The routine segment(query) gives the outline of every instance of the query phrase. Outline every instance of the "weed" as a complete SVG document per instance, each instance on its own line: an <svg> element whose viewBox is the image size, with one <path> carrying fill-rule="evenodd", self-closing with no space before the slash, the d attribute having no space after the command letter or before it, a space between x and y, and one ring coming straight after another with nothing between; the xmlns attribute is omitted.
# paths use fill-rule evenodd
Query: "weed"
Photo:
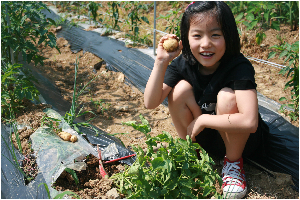
<svg viewBox="0 0 300 200"><path fill-rule="evenodd" d="M64 120L73 128L79 133L81 133L78 127L82 126L91 127L96 131L96 135L98 132L98 130L92 127L89 123L89 121L93 120L95 118L90 118L88 121L84 122L74 123L74 120L78 117L82 116L88 113L95 115L96 114L91 111L86 111L82 112L84 106L81 107L77 113L77 111L80 105L79 98L79 97L85 90L89 84L99 76L100 75L96 76L92 79L85 85L83 87L78 93L76 90L76 82L78 67L79 63L77 61L77 57L76 59L75 66L75 70L74 89L73 93L72 104L70 110L70 111L65 113Z"/></svg>

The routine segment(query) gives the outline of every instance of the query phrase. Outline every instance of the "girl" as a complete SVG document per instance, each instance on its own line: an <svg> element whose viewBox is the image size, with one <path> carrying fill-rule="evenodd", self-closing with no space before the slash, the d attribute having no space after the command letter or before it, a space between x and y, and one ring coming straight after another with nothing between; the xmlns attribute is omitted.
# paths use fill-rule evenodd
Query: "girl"
<svg viewBox="0 0 300 200"><path fill-rule="evenodd" d="M168 96L168 105L173 122L180 138L185 139L187 135L200 144L207 152L224 157L224 166L222 172L223 186L223 196L229 198L241 198L245 196L247 189L242 156L251 156L257 153L261 153L259 148L262 144L263 122L259 114L255 80L254 75L254 69L250 62L240 53L240 41L234 17L229 7L223 2L193 2L186 9L181 20L181 40L176 52L167 52L163 47L164 40L177 37L170 34L161 38L158 46L156 59L144 93L144 101L146 108L154 109Z"/></svg>

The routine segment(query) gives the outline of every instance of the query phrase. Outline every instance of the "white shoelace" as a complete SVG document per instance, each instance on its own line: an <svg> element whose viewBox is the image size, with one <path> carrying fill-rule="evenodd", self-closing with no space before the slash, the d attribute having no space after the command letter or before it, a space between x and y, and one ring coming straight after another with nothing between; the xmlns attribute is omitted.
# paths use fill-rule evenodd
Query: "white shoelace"
<svg viewBox="0 0 300 200"><path fill-rule="evenodd" d="M224 166L222 170L222 174L224 174L223 181L224 182L231 184L235 184L237 183L242 184L243 179L241 177L241 172L239 171L240 167L238 166L239 162L229 163L228 161L225 166ZM226 179L230 178L229 179L229 180Z"/></svg>

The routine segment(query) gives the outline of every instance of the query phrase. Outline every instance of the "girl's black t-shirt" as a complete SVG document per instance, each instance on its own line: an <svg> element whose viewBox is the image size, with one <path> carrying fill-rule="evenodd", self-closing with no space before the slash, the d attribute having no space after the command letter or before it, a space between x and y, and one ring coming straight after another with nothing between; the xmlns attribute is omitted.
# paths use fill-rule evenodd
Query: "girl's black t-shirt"
<svg viewBox="0 0 300 200"><path fill-rule="evenodd" d="M165 75L164 79L164 83L173 88L180 80L185 80L191 84L193 88L196 101L201 108L203 113L207 113L214 114L214 110L217 99L217 95L220 90L225 87L228 87L234 90L239 90L256 89L256 85L254 75L256 74L252 65L241 53L239 55L226 62L221 63L217 69L213 74L207 75L203 75L199 72L198 68L198 64L191 65L184 59L182 55L173 60L167 69Z"/></svg>
<svg viewBox="0 0 300 200"><path fill-rule="evenodd" d="M192 85L196 102L200 107L203 114L215 114L215 106L217 102L217 95L220 90L225 87L228 87L234 90L239 90L256 89L256 85L254 76L255 72L251 63L240 53L239 55L226 62L221 63L215 72L209 75L202 75L198 69L198 65L189 65L187 61L181 55L172 61L172 63L167 68L164 79L164 83L173 88L180 80L186 80ZM243 156L265 155L264 135L270 130L259 114L259 124L256 132L249 137L243 153ZM203 141L199 144L209 152L217 153L221 155L225 154L225 147L221 136L211 129L205 128L196 138L197 141ZM220 142L217 144L215 143L215 139ZM220 149L222 145L222 152Z"/></svg>

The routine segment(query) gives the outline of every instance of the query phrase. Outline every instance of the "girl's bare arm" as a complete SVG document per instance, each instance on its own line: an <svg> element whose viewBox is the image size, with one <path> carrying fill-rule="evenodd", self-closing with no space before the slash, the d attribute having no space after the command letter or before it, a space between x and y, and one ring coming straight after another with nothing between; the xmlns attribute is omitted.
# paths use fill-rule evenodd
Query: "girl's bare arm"
<svg viewBox="0 0 300 200"><path fill-rule="evenodd" d="M256 131L258 124L258 106L257 95L256 90L253 89L249 90L235 90L236 100L238 109L238 113L233 114L213 115L204 114L195 119L188 127L187 134L193 138L201 132L204 128L208 128L215 129L222 132L239 133L253 133Z"/></svg>
<svg viewBox="0 0 300 200"><path fill-rule="evenodd" d="M167 96L172 89L172 88L167 85L163 83L164 79L164 77L167 67L172 60L178 56L182 48L182 43L180 40L178 50L174 52L167 52L163 47L163 42L170 37L176 38L176 35L170 35L172 34L162 37L158 45L157 52L157 56L154 65L153 69L147 83L144 94L144 103L146 108L151 109L155 108L160 105Z"/></svg>

